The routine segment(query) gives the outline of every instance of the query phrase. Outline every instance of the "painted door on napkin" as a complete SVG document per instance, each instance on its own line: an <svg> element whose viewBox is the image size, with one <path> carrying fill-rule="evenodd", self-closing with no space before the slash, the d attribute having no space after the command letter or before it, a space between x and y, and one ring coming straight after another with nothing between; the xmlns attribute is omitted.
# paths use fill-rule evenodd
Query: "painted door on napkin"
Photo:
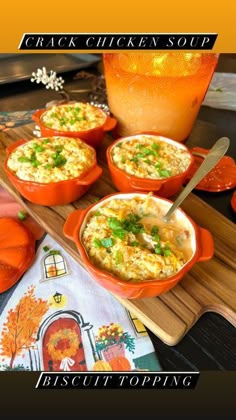
<svg viewBox="0 0 236 420"><path fill-rule="evenodd" d="M68 318L61 318L52 322L45 332L43 339L43 359L44 369L50 371L86 371L87 369L80 327L75 320Z"/></svg>

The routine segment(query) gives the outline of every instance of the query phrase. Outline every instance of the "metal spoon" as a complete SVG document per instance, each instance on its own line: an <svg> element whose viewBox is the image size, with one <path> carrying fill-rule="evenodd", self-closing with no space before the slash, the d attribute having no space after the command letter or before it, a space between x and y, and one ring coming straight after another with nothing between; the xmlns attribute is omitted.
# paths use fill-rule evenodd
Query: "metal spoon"
<svg viewBox="0 0 236 420"><path fill-rule="evenodd" d="M167 223L173 213L180 205L187 196L194 188L212 169L220 160L225 154L230 144L230 140L226 137L223 137L218 140L210 150L208 154L197 170L192 178L174 202L164 217L164 219Z"/></svg>

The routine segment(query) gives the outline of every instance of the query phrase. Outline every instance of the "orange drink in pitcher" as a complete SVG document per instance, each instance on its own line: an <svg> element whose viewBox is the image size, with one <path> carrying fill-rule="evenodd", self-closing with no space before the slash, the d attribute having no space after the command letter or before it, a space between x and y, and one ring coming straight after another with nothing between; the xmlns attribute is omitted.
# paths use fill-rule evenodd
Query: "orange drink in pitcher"
<svg viewBox="0 0 236 420"><path fill-rule="evenodd" d="M189 52L151 52L135 53L110 53L104 54L104 66L109 108L118 121L117 134L121 136L131 135L146 131L155 132L163 136L182 142L186 140L190 133L211 80L218 60L218 55L213 53Z"/></svg>

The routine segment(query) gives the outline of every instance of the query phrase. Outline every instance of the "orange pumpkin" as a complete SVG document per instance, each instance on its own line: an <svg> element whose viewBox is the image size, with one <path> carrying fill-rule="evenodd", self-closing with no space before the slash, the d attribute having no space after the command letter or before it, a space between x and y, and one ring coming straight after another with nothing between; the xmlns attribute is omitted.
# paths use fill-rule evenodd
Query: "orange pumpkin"
<svg viewBox="0 0 236 420"><path fill-rule="evenodd" d="M105 361L100 360L96 362L95 363L93 367L93 371L112 371L112 369L109 363Z"/></svg>
<svg viewBox="0 0 236 420"><path fill-rule="evenodd" d="M0 218L0 293L5 291L12 287L29 267L31 265L35 255L35 241L31 232L20 222L12 218L4 218Z"/></svg>
<svg viewBox="0 0 236 420"><path fill-rule="evenodd" d="M109 362L111 367L113 371L129 371L131 370L131 366L129 361L126 357L122 356L119 356L114 358Z"/></svg>

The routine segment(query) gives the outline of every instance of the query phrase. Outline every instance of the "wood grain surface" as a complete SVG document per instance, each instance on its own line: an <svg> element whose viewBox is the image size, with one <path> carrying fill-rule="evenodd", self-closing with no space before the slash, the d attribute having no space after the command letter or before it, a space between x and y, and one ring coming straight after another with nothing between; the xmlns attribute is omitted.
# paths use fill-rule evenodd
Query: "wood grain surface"
<svg viewBox="0 0 236 420"><path fill-rule="evenodd" d="M210 261L197 263L175 288L159 297L136 300L127 300L116 297L125 307L133 312L147 327L151 331L165 343L169 345L174 345L178 343L204 312L212 311L220 314L232 324L236 326L236 279L235 272L236 264L235 241L235 225L221 214L193 194L190 194L182 205L183 210L188 214L201 226L210 230L214 238L215 250L214 258ZM103 168L103 175L91 188L87 194L79 200L68 205L49 207L40 206L29 202L21 197L8 180L3 169L3 162L5 158L5 149L7 145L21 138L32 138L33 125L29 125L10 130L0 134L0 182L15 198L41 225L49 234L63 246L65 250L81 264L80 257L74 244L63 236L63 225L69 214L76 208L84 208L93 203L95 198L99 198L116 191L110 178L106 163L105 152L107 146L112 139L107 136L102 147L98 152L98 162Z"/></svg>

